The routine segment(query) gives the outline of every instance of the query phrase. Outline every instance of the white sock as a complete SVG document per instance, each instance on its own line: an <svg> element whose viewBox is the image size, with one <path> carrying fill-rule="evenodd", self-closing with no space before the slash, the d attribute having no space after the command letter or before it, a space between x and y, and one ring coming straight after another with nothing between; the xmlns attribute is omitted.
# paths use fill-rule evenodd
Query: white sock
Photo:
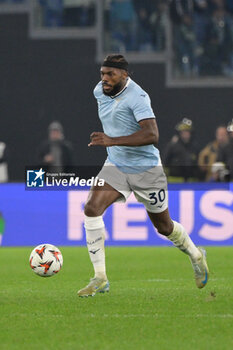
<svg viewBox="0 0 233 350"><path fill-rule="evenodd" d="M196 261L197 259L201 257L201 254L197 247L194 244L185 230L183 226L179 223L175 221L173 221L174 225L173 231L167 238L171 241L172 241L175 246L185 253L189 255L192 261Z"/></svg>
<svg viewBox="0 0 233 350"><path fill-rule="evenodd" d="M85 215L85 224L84 224L86 231L86 238L90 259L93 265L95 273L95 277L101 278L103 279L107 279L106 273L105 258L105 251L104 247L105 235L105 229L104 222L102 216L94 217L89 217Z"/></svg>

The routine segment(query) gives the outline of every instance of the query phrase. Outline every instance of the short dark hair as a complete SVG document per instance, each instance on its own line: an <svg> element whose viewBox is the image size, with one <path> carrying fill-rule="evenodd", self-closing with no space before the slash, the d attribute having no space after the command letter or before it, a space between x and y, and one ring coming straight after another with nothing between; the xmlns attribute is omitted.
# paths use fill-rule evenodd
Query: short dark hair
<svg viewBox="0 0 233 350"><path fill-rule="evenodd" d="M107 56L106 56L103 62L102 66L105 67L111 67L125 70L128 74L128 63L124 56L119 54L112 54Z"/></svg>
<svg viewBox="0 0 233 350"><path fill-rule="evenodd" d="M128 63L124 56L120 54L111 54L107 56L106 56L104 60L105 63L105 61L114 62L120 62L128 64Z"/></svg>

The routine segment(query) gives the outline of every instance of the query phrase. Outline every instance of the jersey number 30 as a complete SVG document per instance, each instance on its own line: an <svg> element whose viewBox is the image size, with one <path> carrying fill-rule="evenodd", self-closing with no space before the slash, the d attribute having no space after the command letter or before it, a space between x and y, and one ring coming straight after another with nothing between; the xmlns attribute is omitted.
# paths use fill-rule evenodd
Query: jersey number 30
<svg viewBox="0 0 233 350"><path fill-rule="evenodd" d="M153 201L149 204L153 205L156 205L158 203L158 199L161 203L162 202L165 200L165 190L163 189L159 190L161 191L149 193L149 197L151 201L152 200Z"/></svg>

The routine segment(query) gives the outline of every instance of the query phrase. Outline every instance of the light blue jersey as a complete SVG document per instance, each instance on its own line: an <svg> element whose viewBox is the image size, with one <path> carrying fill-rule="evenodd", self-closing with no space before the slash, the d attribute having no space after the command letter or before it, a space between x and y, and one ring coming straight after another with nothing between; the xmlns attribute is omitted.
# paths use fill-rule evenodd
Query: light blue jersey
<svg viewBox="0 0 233 350"><path fill-rule="evenodd" d="M127 83L122 91L113 97L107 96L103 93L101 81L98 83L94 90L94 95L97 100L98 106L98 112L103 128L104 133L110 137L128 136L140 130L139 120L140 121L147 119L155 118L151 105L149 95L137 84L132 80L129 77ZM108 156L107 161L114 164L122 171L128 173L139 173L147 170L161 163L160 159L159 150L153 145L146 145L142 146L117 146L107 147Z"/></svg>

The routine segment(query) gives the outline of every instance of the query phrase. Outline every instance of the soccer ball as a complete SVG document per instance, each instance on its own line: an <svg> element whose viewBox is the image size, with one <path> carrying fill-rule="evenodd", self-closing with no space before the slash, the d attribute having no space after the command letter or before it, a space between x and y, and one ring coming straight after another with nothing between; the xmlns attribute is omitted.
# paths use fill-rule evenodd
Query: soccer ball
<svg viewBox="0 0 233 350"><path fill-rule="evenodd" d="M63 258L61 253L59 249L53 245L49 244L41 244L34 248L31 253L30 256L29 260L30 266L35 273L40 276L45 277L49 277L59 272L63 264Z"/></svg>

